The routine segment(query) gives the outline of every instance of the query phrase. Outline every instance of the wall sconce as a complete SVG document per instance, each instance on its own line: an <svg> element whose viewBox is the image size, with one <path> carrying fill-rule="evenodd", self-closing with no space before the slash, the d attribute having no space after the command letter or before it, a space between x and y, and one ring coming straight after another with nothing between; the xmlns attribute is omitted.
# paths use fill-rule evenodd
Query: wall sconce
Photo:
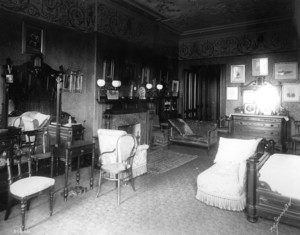
<svg viewBox="0 0 300 235"><path fill-rule="evenodd" d="M97 80L97 84L100 88L101 87L105 86L105 82L106 84L105 79L99 79Z"/></svg>
<svg viewBox="0 0 300 235"><path fill-rule="evenodd" d="M113 80L112 82L112 86L115 88L117 88L121 86L121 81L119 80Z"/></svg>
<svg viewBox="0 0 300 235"><path fill-rule="evenodd" d="M160 90L159 91L163 89L163 85L161 84L157 84L156 88L158 89L156 90Z"/></svg>
<svg viewBox="0 0 300 235"><path fill-rule="evenodd" d="M152 84L151 83L147 83L146 86L146 87L148 90L152 89Z"/></svg>

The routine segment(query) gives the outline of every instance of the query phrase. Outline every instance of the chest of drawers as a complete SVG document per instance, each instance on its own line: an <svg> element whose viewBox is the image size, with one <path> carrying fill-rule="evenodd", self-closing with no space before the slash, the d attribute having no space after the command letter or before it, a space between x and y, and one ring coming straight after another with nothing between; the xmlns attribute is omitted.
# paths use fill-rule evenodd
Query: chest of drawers
<svg viewBox="0 0 300 235"><path fill-rule="evenodd" d="M286 151L286 124L288 120L288 117L284 116L251 115L243 114L231 114L231 133L234 138L256 138L260 137L269 140L274 140L276 144L276 148L278 148L282 152Z"/></svg>

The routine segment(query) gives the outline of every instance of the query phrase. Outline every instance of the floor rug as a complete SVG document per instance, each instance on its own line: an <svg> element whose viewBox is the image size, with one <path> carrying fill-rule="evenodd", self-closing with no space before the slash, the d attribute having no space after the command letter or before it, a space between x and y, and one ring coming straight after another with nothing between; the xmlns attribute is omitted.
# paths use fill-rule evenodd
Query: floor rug
<svg viewBox="0 0 300 235"><path fill-rule="evenodd" d="M183 165L197 158L199 156L195 155L191 155L182 153L175 152L171 150L167 150L163 149L159 148L161 149L158 149L148 153L148 163L147 161L148 169L148 173L153 174L159 174L164 173L168 171Z"/></svg>

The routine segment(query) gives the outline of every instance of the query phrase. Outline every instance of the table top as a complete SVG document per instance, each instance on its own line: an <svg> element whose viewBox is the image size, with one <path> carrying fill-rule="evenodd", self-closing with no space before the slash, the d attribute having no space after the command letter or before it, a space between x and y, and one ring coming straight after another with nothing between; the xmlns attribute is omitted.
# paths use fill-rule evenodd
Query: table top
<svg viewBox="0 0 300 235"><path fill-rule="evenodd" d="M86 147L94 147L92 146L96 143L94 143L91 141L78 140L78 141L63 143L59 145L54 147L54 149L61 150L67 150L65 149L72 150L77 148Z"/></svg>

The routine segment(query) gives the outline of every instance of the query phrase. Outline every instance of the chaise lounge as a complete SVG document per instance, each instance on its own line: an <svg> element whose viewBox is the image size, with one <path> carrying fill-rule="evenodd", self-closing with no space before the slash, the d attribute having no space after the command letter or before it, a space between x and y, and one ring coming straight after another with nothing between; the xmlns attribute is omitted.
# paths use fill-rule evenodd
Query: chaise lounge
<svg viewBox="0 0 300 235"><path fill-rule="evenodd" d="M173 119L168 119L171 126L169 141L171 143L177 143L197 146L206 147L209 155L210 147L218 142L217 125L216 123L207 121L201 121L186 119L177 118Z"/></svg>

